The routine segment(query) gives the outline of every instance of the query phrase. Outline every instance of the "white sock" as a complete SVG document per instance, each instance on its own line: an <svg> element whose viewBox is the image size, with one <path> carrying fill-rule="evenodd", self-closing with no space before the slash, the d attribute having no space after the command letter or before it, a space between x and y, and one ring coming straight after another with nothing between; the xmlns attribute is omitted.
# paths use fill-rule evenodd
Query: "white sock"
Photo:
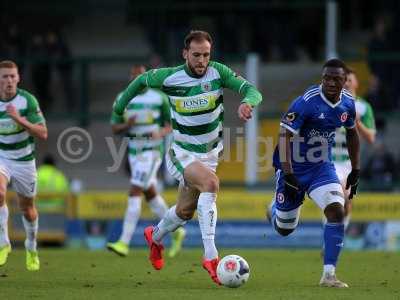
<svg viewBox="0 0 400 300"><path fill-rule="evenodd" d="M26 233L25 248L28 250L33 251L37 251L37 239L38 225L38 221L39 217L38 217L33 221L31 222L26 219L23 215L22 218L23 223Z"/></svg>
<svg viewBox="0 0 400 300"><path fill-rule="evenodd" d="M176 215L176 205L175 205L168 209L168 210L158 224L154 228L153 234L152 235L153 241L157 243L161 243L161 241L165 235L176 230L179 226L183 225L187 222Z"/></svg>
<svg viewBox="0 0 400 300"><path fill-rule="evenodd" d="M208 260L218 257L218 252L216 248L214 240L217 220L216 193L201 193L198 200L197 211L198 215L198 219L203 241L204 249L204 258Z"/></svg>
<svg viewBox="0 0 400 300"><path fill-rule="evenodd" d="M168 211L168 207L165 202L161 195L156 195L155 197L148 202L150 208L153 213L160 219L162 219L167 212Z"/></svg>
<svg viewBox="0 0 400 300"><path fill-rule="evenodd" d="M8 221L9 213L8 208L6 204L4 204L4 205L0 207L0 247L11 244L8 236Z"/></svg>
<svg viewBox="0 0 400 300"><path fill-rule="evenodd" d="M140 217L141 211L141 197L139 196L132 196L128 198L128 205L124 217L122 233L120 237L120 241L124 242L125 244L129 245L137 224Z"/></svg>
<svg viewBox="0 0 400 300"><path fill-rule="evenodd" d="M326 274L331 275L331 276L335 274L335 266L333 265L324 265L323 268L323 273Z"/></svg>

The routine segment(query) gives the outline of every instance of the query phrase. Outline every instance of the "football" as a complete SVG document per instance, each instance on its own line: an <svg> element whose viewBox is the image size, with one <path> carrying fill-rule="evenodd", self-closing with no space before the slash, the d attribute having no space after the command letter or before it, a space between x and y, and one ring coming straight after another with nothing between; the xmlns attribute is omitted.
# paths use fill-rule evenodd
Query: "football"
<svg viewBox="0 0 400 300"><path fill-rule="evenodd" d="M244 284L248 280L250 273L249 266L245 259L237 255L229 255L221 259L217 267L217 275L222 285L227 286L225 287L235 288L239 287Z"/></svg>

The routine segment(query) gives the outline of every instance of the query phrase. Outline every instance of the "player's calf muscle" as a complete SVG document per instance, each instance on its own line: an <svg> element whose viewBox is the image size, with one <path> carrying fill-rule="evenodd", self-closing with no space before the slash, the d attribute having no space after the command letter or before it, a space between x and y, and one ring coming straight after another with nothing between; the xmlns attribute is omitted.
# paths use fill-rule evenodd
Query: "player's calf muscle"
<svg viewBox="0 0 400 300"><path fill-rule="evenodd" d="M189 204L183 204L177 203L176 208L176 212L177 216L184 220L189 220L193 218L194 214L197 204L193 203Z"/></svg>

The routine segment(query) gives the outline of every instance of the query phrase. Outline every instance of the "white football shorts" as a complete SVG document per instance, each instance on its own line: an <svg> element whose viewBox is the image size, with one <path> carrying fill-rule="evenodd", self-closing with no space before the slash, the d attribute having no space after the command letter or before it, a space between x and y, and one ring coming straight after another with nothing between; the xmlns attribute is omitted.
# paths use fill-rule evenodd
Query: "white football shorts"
<svg viewBox="0 0 400 300"><path fill-rule="evenodd" d="M334 162L334 164L339 181L343 184L345 184L347 179L347 177L351 171L352 170L351 163L350 161L345 161L341 162Z"/></svg>
<svg viewBox="0 0 400 300"><path fill-rule="evenodd" d="M219 159L219 154L221 151L222 145L218 147L207 153L201 153L191 152L184 149L173 143L167 153L166 156L167 169L172 176L181 183L184 183L184 176L183 178L184 169L193 162L198 161L202 163L208 167L215 172L217 168Z"/></svg>
<svg viewBox="0 0 400 300"><path fill-rule="evenodd" d="M155 150L150 150L148 151L144 151L136 155L130 155L128 156L131 172L131 178L130 180L131 184L140 187L146 191L151 185L156 184L157 180L157 173L162 161L160 152Z"/></svg>
<svg viewBox="0 0 400 300"><path fill-rule="evenodd" d="M35 196L37 191L37 176L36 165L35 160L27 161L18 161L0 158L0 173L4 175L7 179L13 189L19 194L23 196L31 198Z"/></svg>

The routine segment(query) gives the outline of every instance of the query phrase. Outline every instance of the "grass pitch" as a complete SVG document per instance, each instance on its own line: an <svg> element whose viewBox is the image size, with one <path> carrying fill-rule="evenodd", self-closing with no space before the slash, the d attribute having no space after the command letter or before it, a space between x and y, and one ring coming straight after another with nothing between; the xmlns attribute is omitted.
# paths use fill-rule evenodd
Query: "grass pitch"
<svg viewBox="0 0 400 300"><path fill-rule="evenodd" d="M164 269L158 272L152 269L147 259L147 251L133 248L128 257L122 258L108 252L92 252L81 250L40 250L41 268L40 272L28 272L25 268L25 253L21 250L15 250L11 253L7 264L0 268L0 299L51 299L55 300L66 299L110 299L114 300L127 299L166 299L170 300L191 299L244 299L248 300L267 299L353 299L400 299L400 253L366 252L343 252L338 270L339 278L350 285L349 289L331 289L318 287L321 271L321 262L318 251L288 250L245 250L223 249L219 255L238 254L244 257L250 264L250 280L237 290L216 286L201 267L200 260L202 253L199 249L185 249L176 259L167 259Z"/></svg>

